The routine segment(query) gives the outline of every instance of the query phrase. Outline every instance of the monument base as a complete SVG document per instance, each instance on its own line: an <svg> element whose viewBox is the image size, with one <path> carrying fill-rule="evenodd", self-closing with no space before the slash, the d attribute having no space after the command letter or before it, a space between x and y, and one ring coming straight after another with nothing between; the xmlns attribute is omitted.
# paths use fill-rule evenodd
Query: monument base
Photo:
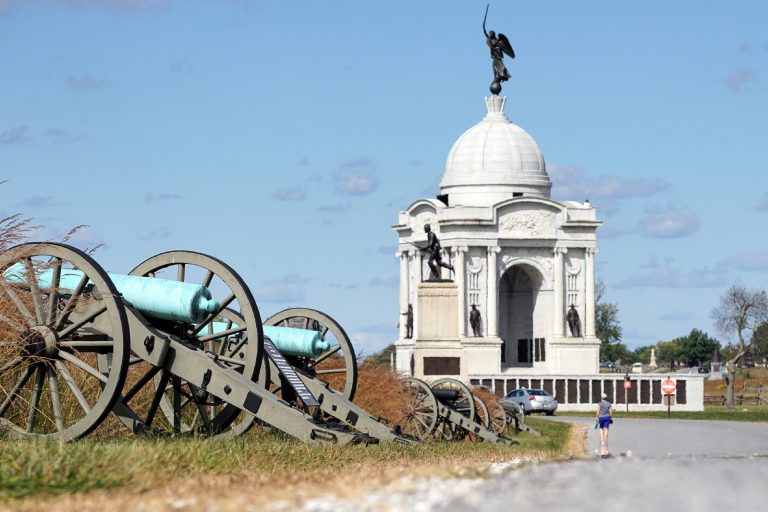
<svg viewBox="0 0 768 512"><path fill-rule="evenodd" d="M458 341L458 287L453 281L426 281L419 284L417 288L417 297L415 342L425 341L444 340Z"/></svg>

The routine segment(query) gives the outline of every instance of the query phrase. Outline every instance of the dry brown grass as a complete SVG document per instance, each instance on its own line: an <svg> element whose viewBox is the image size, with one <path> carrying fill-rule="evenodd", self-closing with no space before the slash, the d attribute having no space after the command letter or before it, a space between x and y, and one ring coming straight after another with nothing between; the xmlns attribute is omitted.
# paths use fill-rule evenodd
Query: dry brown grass
<svg viewBox="0 0 768 512"><path fill-rule="evenodd" d="M412 399L412 395L407 391L403 378L386 365L378 365L364 361L358 368L358 379L357 390L354 401L357 405L366 410L374 416L382 418L389 424L394 426L401 420L406 411L408 402Z"/></svg>
<svg viewBox="0 0 768 512"><path fill-rule="evenodd" d="M493 406L498 405L498 398L491 391L486 388L482 387L476 387L471 390L474 395L482 400L486 405L489 409Z"/></svg>
<svg viewBox="0 0 768 512"><path fill-rule="evenodd" d="M736 373L735 390L735 394L743 394L747 395L755 389L762 387L765 392L768 393L768 368L753 367L755 368L738 369ZM720 395L725 393L726 389L726 384L725 380L704 380L704 389L705 395Z"/></svg>

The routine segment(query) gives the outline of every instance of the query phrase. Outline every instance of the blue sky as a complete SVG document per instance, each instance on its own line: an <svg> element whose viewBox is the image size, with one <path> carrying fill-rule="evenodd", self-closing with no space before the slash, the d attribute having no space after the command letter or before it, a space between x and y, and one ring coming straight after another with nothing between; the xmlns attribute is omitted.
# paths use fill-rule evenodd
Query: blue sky
<svg viewBox="0 0 768 512"><path fill-rule="evenodd" d="M0 215L21 211L46 226L39 238L55 238L74 225L87 224L74 241L83 248L105 243L96 257L109 271L126 272L151 255L174 248L208 252L235 267L251 286L263 317L294 304L319 308L341 320L361 352L371 353L395 339L398 319L396 237L391 229L399 211L418 198L435 196L448 151L460 134L483 117L492 69L481 27L485 1L290 2L231 0L0 0L0 181ZM768 220L768 128L768 3L762 1L530 2L496 1L491 4L488 28L507 34L517 54L504 89L507 116L538 140L547 161L555 199L591 200L605 224L598 230L598 274L607 285L607 301L618 303L625 342L631 347L685 335L694 327L716 334L708 314L728 285L768 288L768 253L764 228Z"/></svg>

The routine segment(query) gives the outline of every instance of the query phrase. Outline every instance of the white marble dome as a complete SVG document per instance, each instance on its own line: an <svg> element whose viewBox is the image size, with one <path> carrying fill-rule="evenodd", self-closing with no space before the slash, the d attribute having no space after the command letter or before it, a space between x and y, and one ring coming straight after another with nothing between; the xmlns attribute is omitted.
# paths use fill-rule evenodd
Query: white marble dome
<svg viewBox="0 0 768 512"><path fill-rule="evenodd" d="M505 99L495 95L485 99L489 111L484 119L462 134L454 144L448 155L445 171L440 184L441 193L448 195L449 205L488 206L519 195L550 198L551 182L546 171L545 161L538 144L527 132L510 121L503 113Z"/></svg>

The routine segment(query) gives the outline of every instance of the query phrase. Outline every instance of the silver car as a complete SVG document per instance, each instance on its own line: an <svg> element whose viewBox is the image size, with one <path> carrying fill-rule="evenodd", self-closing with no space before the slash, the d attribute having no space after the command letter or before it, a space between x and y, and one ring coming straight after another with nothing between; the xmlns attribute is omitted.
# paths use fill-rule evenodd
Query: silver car
<svg viewBox="0 0 768 512"><path fill-rule="evenodd" d="M531 389L521 388L512 391L504 397L504 401L514 402L520 406L526 414L533 412L544 412L549 416L553 415L558 406L558 403L553 396L543 389Z"/></svg>

